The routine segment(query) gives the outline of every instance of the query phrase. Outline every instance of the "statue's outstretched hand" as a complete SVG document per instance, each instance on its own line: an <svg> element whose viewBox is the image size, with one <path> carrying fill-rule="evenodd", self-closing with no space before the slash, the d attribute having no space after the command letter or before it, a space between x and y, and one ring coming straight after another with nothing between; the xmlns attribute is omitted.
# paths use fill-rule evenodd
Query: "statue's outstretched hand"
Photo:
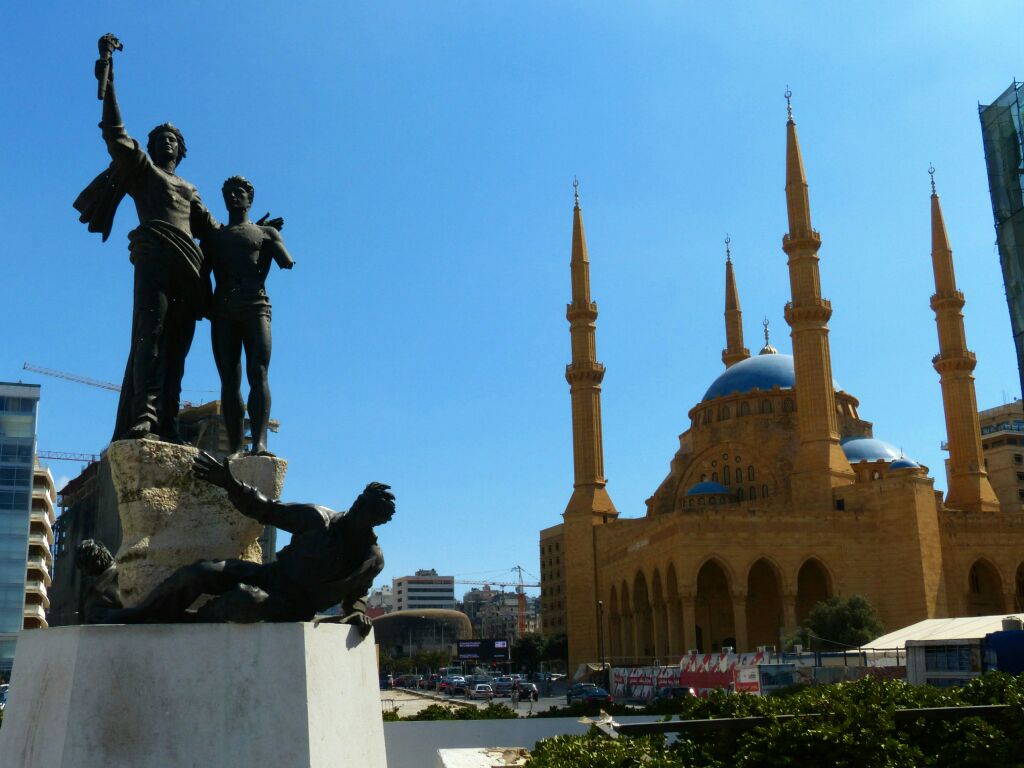
<svg viewBox="0 0 1024 768"><path fill-rule="evenodd" d="M393 514L395 509L395 496L390 491L390 485L377 482L370 482L351 506L352 511L368 506L375 512Z"/></svg>
<svg viewBox="0 0 1024 768"><path fill-rule="evenodd" d="M281 217L270 218L270 213L266 212L256 223L259 226L268 226L280 231L284 225L284 219Z"/></svg>
<svg viewBox="0 0 1024 768"><path fill-rule="evenodd" d="M194 474L199 478L214 485L225 489L229 489L237 485L229 470L227 460L222 463L205 451L200 451L194 460L192 469Z"/></svg>

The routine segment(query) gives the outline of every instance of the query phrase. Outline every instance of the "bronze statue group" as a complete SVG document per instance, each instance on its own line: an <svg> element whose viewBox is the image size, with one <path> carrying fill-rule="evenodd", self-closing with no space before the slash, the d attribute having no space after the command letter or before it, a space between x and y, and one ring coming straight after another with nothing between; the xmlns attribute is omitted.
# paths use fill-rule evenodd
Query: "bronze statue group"
<svg viewBox="0 0 1024 768"><path fill-rule="evenodd" d="M264 565L241 560L200 561L178 570L135 607L123 608L116 584L116 564L103 546L89 540L80 546L79 563L92 588L83 619L91 623L131 623L197 621L307 621L326 608L341 604L341 619L358 625L365 636L369 629L364 598L385 562L373 529L394 515L394 497L386 485L371 482L345 514L322 507L273 501L231 476L230 462L244 454L244 419L247 406L253 439L249 455L268 456L267 437L271 402L268 375L271 352L271 305L264 286L272 261L285 270L295 265L281 238L282 219L249 221L254 187L244 176L229 177L221 188L229 217L226 225L219 224L202 201L195 187L175 173L187 150L183 134L169 122L150 131L145 152L125 131L114 89L112 52L123 49L119 40L110 34L101 37L95 70L102 107L101 132L112 162L73 203L90 230L108 239L117 207L127 194L135 203L140 225L129 233L130 260L134 266L134 299L131 341L112 440L154 439L181 444L177 421L185 362L199 318L210 318L213 353L221 382L221 403L229 440L229 456L222 462L200 452L192 470L199 478L225 489L239 513L292 533L292 541L278 553L276 562ZM250 392L246 405L241 396L241 362L243 349ZM188 609L200 595L216 596L197 612Z"/></svg>

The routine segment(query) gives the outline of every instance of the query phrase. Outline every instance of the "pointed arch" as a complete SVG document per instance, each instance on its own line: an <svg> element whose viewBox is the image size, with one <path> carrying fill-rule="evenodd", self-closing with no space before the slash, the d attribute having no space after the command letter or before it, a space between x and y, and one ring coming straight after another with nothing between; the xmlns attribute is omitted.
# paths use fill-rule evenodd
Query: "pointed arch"
<svg viewBox="0 0 1024 768"><path fill-rule="evenodd" d="M762 556L753 563L748 571L747 582L746 617L748 645L752 648L762 645L780 645L783 620L782 585L782 574L778 566L767 557Z"/></svg>
<svg viewBox="0 0 1024 768"><path fill-rule="evenodd" d="M723 561L713 556L705 560L699 569L696 578L695 615L699 651L706 653L718 651L724 646L730 645L735 646L735 630L731 591L732 578L729 570Z"/></svg>
<svg viewBox="0 0 1024 768"><path fill-rule="evenodd" d="M627 582L623 580L620 586L619 598L621 606L620 611L620 645L622 657L631 661L635 653L635 619L630 592Z"/></svg>
<svg viewBox="0 0 1024 768"><path fill-rule="evenodd" d="M677 658L683 654L684 631L678 581L675 562L668 562L665 577L666 614L667 621L668 647L667 652L669 656Z"/></svg>
<svg viewBox="0 0 1024 768"><path fill-rule="evenodd" d="M653 636L653 619L650 595L647 579L643 571L639 570L634 576L633 589L633 595L636 656L641 657L653 657L654 653Z"/></svg>
<svg viewBox="0 0 1024 768"><path fill-rule="evenodd" d="M797 573L796 581L797 585L796 616L797 624L802 623L816 604L830 598L833 594L832 580L829 571L821 559L810 557L803 562Z"/></svg>
<svg viewBox="0 0 1024 768"><path fill-rule="evenodd" d="M621 618L617 587L613 584L610 589L608 619L608 634L609 656L613 658L621 655Z"/></svg>
<svg viewBox="0 0 1024 768"><path fill-rule="evenodd" d="M1002 580L996 567L987 558L979 557L972 564L968 571L967 578L967 616L982 616L998 614L1004 612Z"/></svg>
<svg viewBox="0 0 1024 768"><path fill-rule="evenodd" d="M1017 568L1015 576L1015 605L1014 610L1018 613L1024 613L1024 561Z"/></svg>
<svg viewBox="0 0 1024 768"><path fill-rule="evenodd" d="M663 585L660 570L656 567L653 572L651 580L652 586L653 655L664 663L664 659L668 649L668 637L667 610Z"/></svg>

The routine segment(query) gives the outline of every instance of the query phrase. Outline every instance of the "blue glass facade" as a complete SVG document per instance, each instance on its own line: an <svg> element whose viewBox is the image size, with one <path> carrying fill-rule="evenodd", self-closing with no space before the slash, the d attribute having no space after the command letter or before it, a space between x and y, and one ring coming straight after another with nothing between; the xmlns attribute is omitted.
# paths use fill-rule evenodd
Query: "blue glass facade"
<svg viewBox="0 0 1024 768"><path fill-rule="evenodd" d="M990 191L997 236L997 243L1018 363L1021 385L1024 389L1024 174L1024 111L1021 104L1024 99L1024 83L1015 82L990 105L979 105L979 111Z"/></svg>
<svg viewBox="0 0 1024 768"><path fill-rule="evenodd" d="M39 385L0 383L0 678L8 677L13 661L16 638L23 625L26 583L26 565L28 553L35 448L36 418L40 392Z"/></svg>

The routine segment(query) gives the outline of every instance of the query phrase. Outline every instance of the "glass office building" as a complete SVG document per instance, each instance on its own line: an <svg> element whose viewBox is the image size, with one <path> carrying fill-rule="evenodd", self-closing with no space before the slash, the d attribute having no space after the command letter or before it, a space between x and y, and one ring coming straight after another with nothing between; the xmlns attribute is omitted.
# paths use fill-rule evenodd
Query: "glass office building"
<svg viewBox="0 0 1024 768"><path fill-rule="evenodd" d="M40 393L40 386L0 382L0 679L8 679L12 665L17 635L24 626L30 530L33 497L36 415Z"/></svg>
<svg viewBox="0 0 1024 768"><path fill-rule="evenodd" d="M1015 82L990 105L978 105L990 192L997 236L997 243L1003 275L1022 388L1024 391L1024 155L1021 150L1024 143L1024 124L1021 101L1024 96L1024 83Z"/></svg>

